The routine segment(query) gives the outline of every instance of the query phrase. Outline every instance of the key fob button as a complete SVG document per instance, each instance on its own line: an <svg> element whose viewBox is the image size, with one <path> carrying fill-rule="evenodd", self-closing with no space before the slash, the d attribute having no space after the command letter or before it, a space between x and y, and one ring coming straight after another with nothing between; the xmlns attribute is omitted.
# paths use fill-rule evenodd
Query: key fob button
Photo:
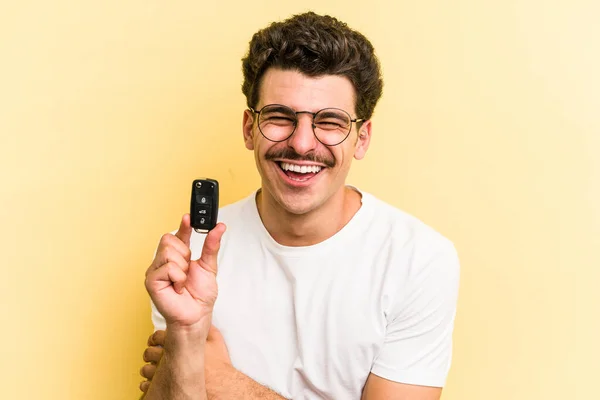
<svg viewBox="0 0 600 400"><path fill-rule="evenodd" d="M194 225L199 226L207 224L209 221L209 217L201 216L196 216L198 217L194 218Z"/></svg>
<svg viewBox="0 0 600 400"><path fill-rule="evenodd" d="M211 207L208 205L198 205L196 206L197 214L201 215L208 216L210 215L210 211Z"/></svg>
<svg viewBox="0 0 600 400"><path fill-rule="evenodd" d="M205 205L210 205L211 203L211 196L201 195L196 195L196 201L198 204Z"/></svg>

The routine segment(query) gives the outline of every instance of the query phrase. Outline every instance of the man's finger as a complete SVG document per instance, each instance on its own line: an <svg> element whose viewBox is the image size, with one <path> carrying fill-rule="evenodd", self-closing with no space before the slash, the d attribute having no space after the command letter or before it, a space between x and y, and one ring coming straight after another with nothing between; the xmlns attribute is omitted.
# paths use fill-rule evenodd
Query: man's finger
<svg viewBox="0 0 600 400"><path fill-rule="evenodd" d="M148 337L148 346L164 346L166 335L166 331L164 330L158 330Z"/></svg>
<svg viewBox="0 0 600 400"><path fill-rule="evenodd" d="M147 392L150 386L151 381L145 381L141 382L139 387L142 392L145 393Z"/></svg>
<svg viewBox="0 0 600 400"><path fill-rule="evenodd" d="M149 364L145 364L140 370L140 375L145 378L151 381L155 373L157 367L155 365Z"/></svg>
<svg viewBox="0 0 600 400"><path fill-rule="evenodd" d="M163 254L165 258L165 263L170 262L174 263L178 266L185 272L187 272L189 265L189 259L186 260L182 254L176 249L172 248L165 249ZM184 245L181 242L178 243L182 246ZM175 239L178 241L180 239Z"/></svg>
<svg viewBox="0 0 600 400"><path fill-rule="evenodd" d="M163 258L163 264L173 253L173 251L180 254L188 263L191 259L191 251L189 247L189 244L185 244L178 236L170 234L166 234L163 241L161 243L161 249L159 249Z"/></svg>
<svg viewBox="0 0 600 400"><path fill-rule="evenodd" d="M151 265L146 272L146 276L166 263L177 259L178 261L185 269L191 259L191 251L189 247L189 243L185 244L178 236L168 233L167 233L162 236L154 259Z"/></svg>
<svg viewBox="0 0 600 400"><path fill-rule="evenodd" d="M192 231L190 220L190 215L186 213L183 216L178 230L175 235L188 247L190 246L190 239Z"/></svg>
<svg viewBox="0 0 600 400"><path fill-rule="evenodd" d="M150 294L164 289L171 284L176 293L181 294L184 292L187 276L183 270L173 262L169 262L163 265L159 268L149 273L146 278L145 284L146 288Z"/></svg>
<svg viewBox="0 0 600 400"><path fill-rule="evenodd" d="M152 346L147 348L144 352L143 356L143 360L146 362L155 363L153 364L158 364L158 363L162 357L163 353L163 348L159 346Z"/></svg>
<svg viewBox="0 0 600 400"><path fill-rule="evenodd" d="M225 224L219 223L208 233L203 245L201 257L198 261L203 267L208 269L215 274L217 273L217 258L220 247L222 237L226 229Z"/></svg>

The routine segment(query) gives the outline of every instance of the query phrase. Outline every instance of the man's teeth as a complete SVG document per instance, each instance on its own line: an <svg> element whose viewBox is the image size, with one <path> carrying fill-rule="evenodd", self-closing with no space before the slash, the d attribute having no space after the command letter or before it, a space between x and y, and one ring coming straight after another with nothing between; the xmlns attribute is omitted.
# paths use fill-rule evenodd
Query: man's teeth
<svg viewBox="0 0 600 400"><path fill-rule="evenodd" d="M317 173L323 168L320 166L307 166L305 165L301 166L283 162L279 164L284 171L292 171L298 173Z"/></svg>

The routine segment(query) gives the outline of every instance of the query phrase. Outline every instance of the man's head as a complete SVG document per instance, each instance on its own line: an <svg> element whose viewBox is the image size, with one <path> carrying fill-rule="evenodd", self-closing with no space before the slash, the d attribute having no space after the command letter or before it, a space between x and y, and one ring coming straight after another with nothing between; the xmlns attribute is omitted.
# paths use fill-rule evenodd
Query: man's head
<svg viewBox="0 0 600 400"><path fill-rule="evenodd" d="M254 150L258 170L262 178L263 193L284 209L294 214L306 214L321 207L334 196L343 195L345 180L353 158L362 159L368 147L371 133L371 116L382 91L382 83L379 65L372 46L364 36L332 17L307 13L270 25L253 36L248 54L243 60L244 80L243 89L249 109L244 113L244 137L247 149ZM331 112L336 110L346 118L336 134L332 134Z"/></svg>

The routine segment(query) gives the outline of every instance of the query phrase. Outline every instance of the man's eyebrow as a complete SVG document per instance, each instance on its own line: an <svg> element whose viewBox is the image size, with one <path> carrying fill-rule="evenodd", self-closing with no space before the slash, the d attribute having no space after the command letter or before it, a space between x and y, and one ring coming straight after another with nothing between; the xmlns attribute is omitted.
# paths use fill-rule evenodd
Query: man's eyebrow
<svg viewBox="0 0 600 400"><path fill-rule="evenodd" d="M291 108L281 105L270 105L268 111L271 112L286 113L291 114L290 110L291 111L293 112L293 110L291 110Z"/></svg>
<svg viewBox="0 0 600 400"><path fill-rule="evenodd" d="M332 117L338 117L344 119L348 119L347 115L341 111L334 110L328 109L322 110L324 111L319 112L319 117L327 118Z"/></svg>

